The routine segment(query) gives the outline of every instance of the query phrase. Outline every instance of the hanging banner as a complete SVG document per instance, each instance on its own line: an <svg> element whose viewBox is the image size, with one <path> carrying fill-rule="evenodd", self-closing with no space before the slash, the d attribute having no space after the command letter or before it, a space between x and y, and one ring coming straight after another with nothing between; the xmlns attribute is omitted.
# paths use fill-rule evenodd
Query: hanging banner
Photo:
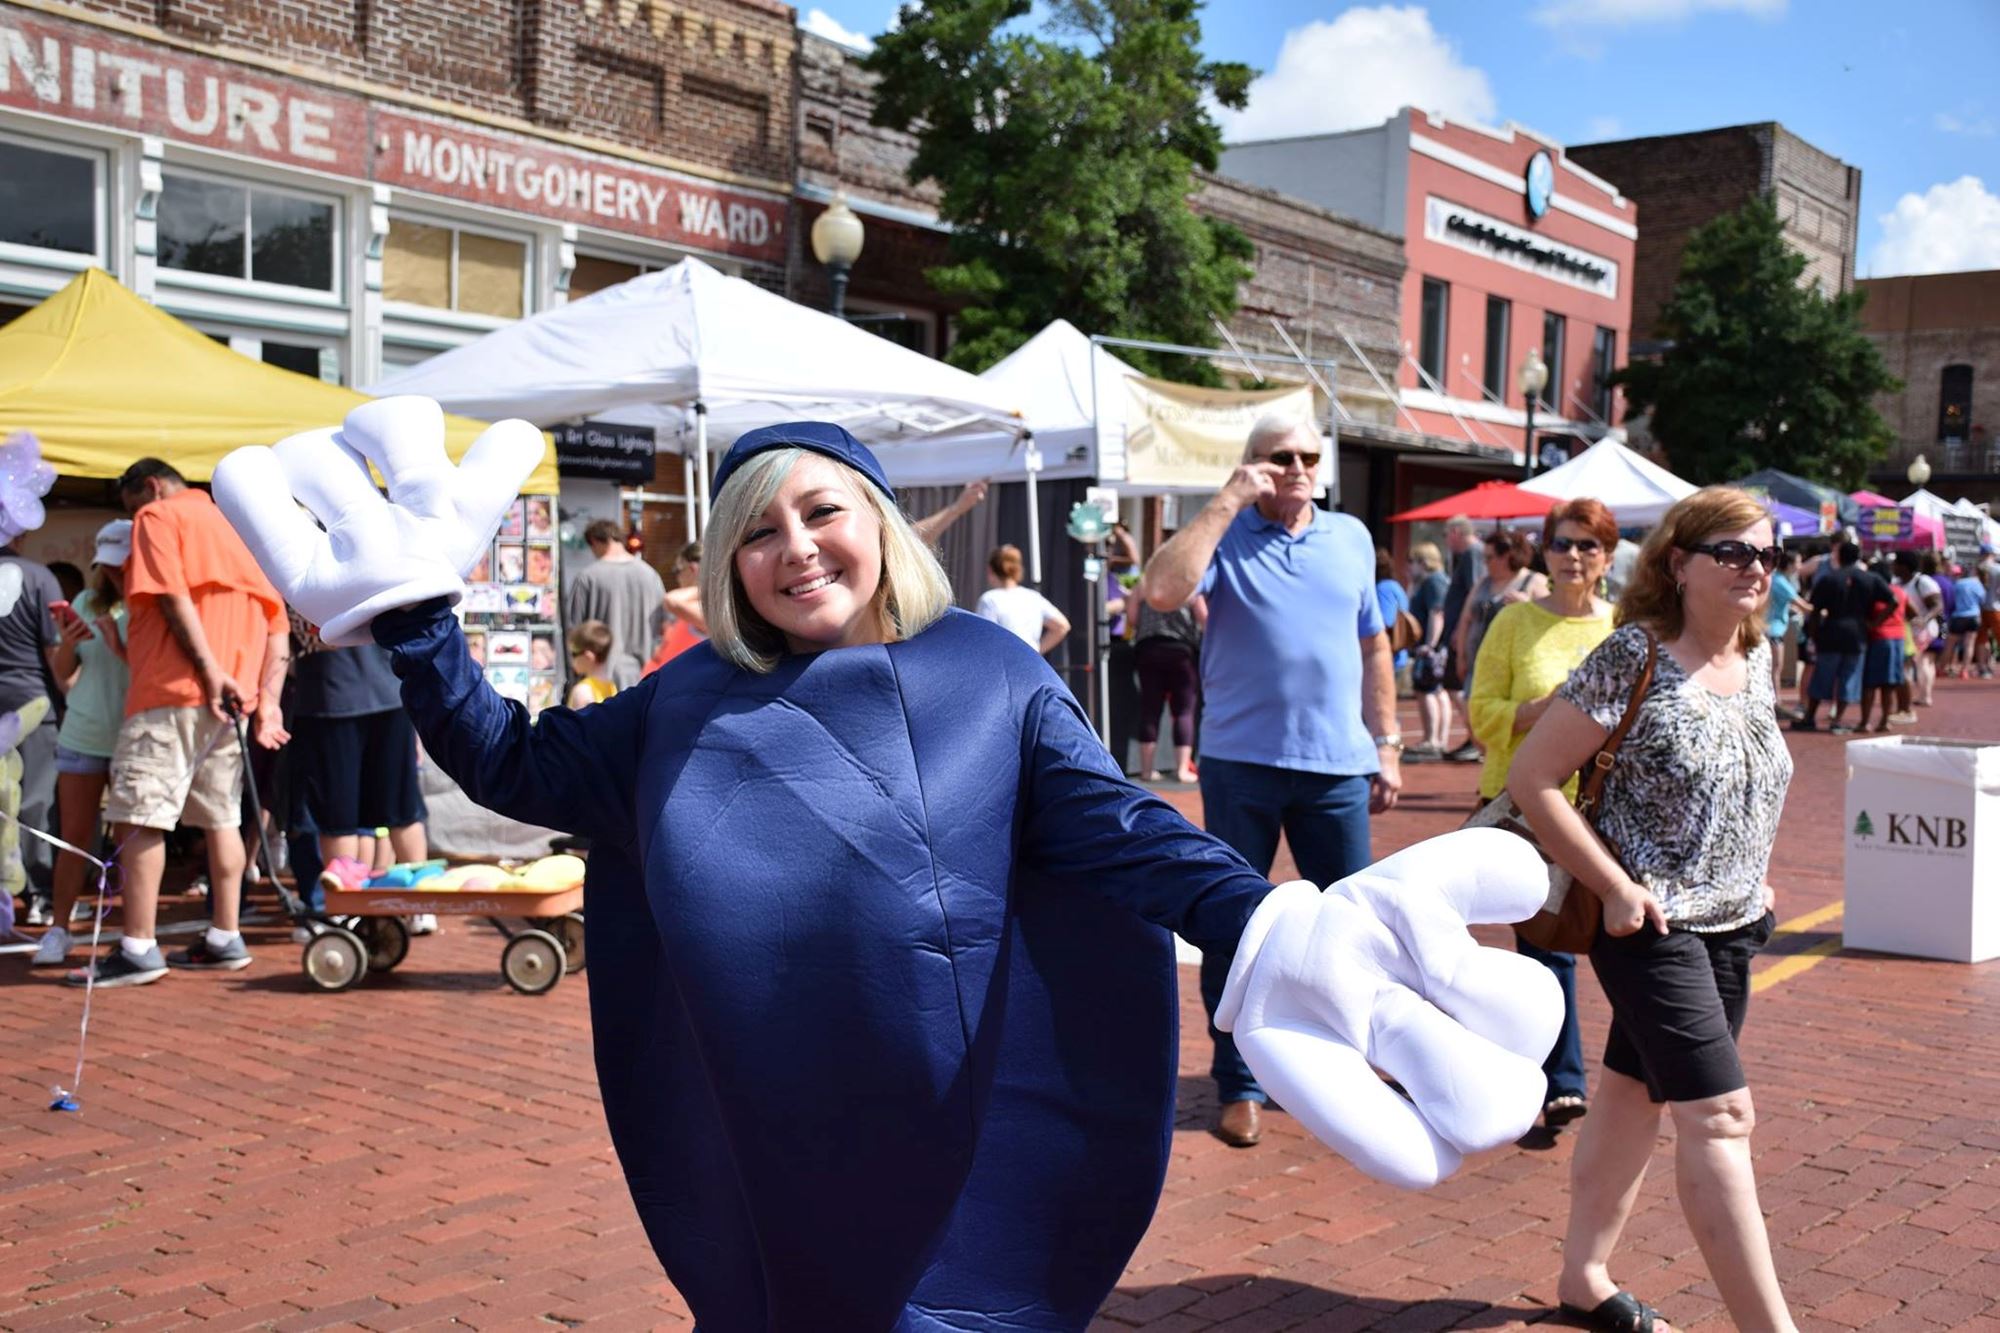
<svg viewBox="0 0 2000 1333"><path fill-rule="evenodd" d="M1948 512L1940 515L1946 544L1961 559L1975 555L1981 550L1984 522L1981 518Z"/></svg>
<svg viewBox="0 0 2000 1333"><path fill-rule="evenodd" d="M1886 543L1908 541L1914 534L1914 510L1899 506L1864 506L1860 510L1860 532L1863 543Z"/></svg>
<svg viewBox="0 0 2000 1333"><path fill-rule="evenodd" d="M1266 415L1288 416L1321 430L1314 418L1311 386L1272 390L1228 390L1200 388L1135 376L1126 379L1126 483L1131 486L1181 486L1219 490L1241 459L1251 427Z"/></svg>

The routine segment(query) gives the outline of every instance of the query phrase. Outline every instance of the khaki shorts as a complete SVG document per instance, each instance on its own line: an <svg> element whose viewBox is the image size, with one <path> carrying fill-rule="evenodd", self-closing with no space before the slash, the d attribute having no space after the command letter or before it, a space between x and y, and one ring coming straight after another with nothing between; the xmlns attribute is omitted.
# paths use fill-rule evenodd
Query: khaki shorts
<svg viewBox="0 0 2000 1333"><path fill-rule="evenodd" d="M200 707L158 707L132 715L123 722L111 764L105 821L168 831L181 824L203 829L234 828L240 824L244 758L233 727Z"/></svg>

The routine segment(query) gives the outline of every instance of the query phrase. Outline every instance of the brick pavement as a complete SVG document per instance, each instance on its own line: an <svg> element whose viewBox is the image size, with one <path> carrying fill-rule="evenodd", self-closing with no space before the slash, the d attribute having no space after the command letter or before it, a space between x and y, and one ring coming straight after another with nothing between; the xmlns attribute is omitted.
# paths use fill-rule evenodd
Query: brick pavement
<svg viewBox="0 0 2000 1333"><path fill-rule="evenodd" d="M69 1080L80 995L0 957L7 1058L0 1070L0 1331L130 1328L650 1328L688 1323L644 1242L602 1127L589 1060L585 972L539 1000L515 995L498 981L498 939L485 926L453 921L446 936L418 940L403 970L339 997L308 992L281 926L252 929L258 964L239 975L176 975L153 987L98 996L81 1115L46 1112L48 1085ZM1775 855L1781 919L1819 923L1781 936L1758 971L1783 977L1757 995L1745 1050L1759 1109L1758 1168L1784 1283L1808 1329L2000 1329L1999 1050L2000 970L1821 951L1837 938L1841 839L1839 742L1823 735L1792 738L1799 770ZM1364 1179L1276 1114L1259 1149L1231 1150L1204 1132L1213 1110L1194 973L1184 968L1181 1130L1157 1218L1096 1328L1113 1331L1507 1328L1550 1321L1569 1143L1496 1151L1429 1194L1399 1193ZM1628 1233L1618 1276L1693 1329L1728 1327L1672 1195L1670 1137L1664 1138ZM1408 801L1376 827L1378 852L1453 826L1470 805L1471 767L1414 767ZM2000 736L2000 686L1945 681L1924 730L1954 736ZM1605 1008L1586 983L1585 1042L1601 1043Z"/></svg>

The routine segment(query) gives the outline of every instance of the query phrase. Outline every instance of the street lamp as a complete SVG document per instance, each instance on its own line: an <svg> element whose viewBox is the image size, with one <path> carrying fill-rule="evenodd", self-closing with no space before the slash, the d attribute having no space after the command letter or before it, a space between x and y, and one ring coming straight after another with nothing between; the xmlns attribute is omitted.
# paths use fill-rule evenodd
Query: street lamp
<svg viewBox="0 0 2000 1333"><path fill-rule="evenodd" d="M1932 475L1932 469L1921 452L1906 468L1906 476L1911 485L1921 488L1926 486Z"/></svg>
<svg viewBox="0 0 2000 1333"><path fill-rule="evenodd" d="M1537 460L1534 419L1538 397L1548 382L1549 369L1540 356L1539 349L1531 348L1519 369L1518 382L1526 403L1526 434L1524 442L1524 480L1533 478Z"/></svg>
<svg viewBox="0 0 2000 1333"><path fill-rule="evenodd" d="M844 318L845 293L851 268L862 252L864 241L864 228L860 218L850 208L844 191L838 191L811 228L811 244L816 258L828 268L831 287L831 313L837 318Z"/></svg>

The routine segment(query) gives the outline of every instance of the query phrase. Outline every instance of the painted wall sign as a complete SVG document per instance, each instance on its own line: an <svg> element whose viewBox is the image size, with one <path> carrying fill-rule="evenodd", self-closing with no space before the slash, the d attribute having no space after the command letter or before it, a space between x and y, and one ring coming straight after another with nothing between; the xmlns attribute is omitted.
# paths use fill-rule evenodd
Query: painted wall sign
<svg viewBox="0 0 2000 1333"><path fill-rule="evenodd" d="M1568 284L1613 300L1618 294L1619 262L1530 232L1490 216L1434 196L1426 196L1424 229L1426 239L1460 248Z"/></svg>
<svg viewBox="0 0 2000 1333"><path fill-rule="evenodd" d="M366 177L366 103L360 99L167 48L12 12L0 19L0 106L32 111L342 175Z"/></svg>
<svg viewBox="0 0 2000 1333"><path fill-rule="evenodd" d="M785 261L787 200L607 156L406 114L345 93L93 29L0 10L0 105L363 181L375 181L528 215L630 234L664 243L773 263Z"/></svg>
<svg viewBox="0 0 2000 1333"><path fill-rule="evenodd" d="M634 163L562 149L546 143L476 131L443 122L377 109L374 118L376 153L373 179L433 194L641 236L674 244L777 262L785 259L785 201L738 191Z"/></svg>

